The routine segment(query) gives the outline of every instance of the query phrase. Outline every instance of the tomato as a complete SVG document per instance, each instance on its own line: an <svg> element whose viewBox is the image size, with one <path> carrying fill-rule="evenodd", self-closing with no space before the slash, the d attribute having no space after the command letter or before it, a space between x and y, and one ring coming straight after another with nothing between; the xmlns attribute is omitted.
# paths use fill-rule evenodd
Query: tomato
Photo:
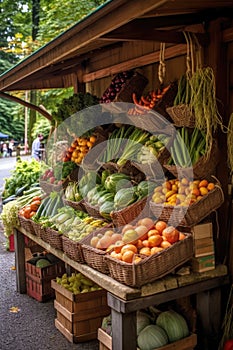
<svg viewBox="0 0 233 350"><path fill-rule="evenodd" d="M223 350L233 350L233 339L228 339L230 340L227 340L224 344Z"/></svg>

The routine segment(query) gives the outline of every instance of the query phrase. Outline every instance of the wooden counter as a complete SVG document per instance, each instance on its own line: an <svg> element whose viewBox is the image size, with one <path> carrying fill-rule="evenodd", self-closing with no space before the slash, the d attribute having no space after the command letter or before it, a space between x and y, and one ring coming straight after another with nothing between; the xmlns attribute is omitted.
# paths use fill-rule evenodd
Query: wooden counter
<svg viewBox="0 0 233 350"><path fill-rule="evenodd" d="M229 282L226 265L217 266L215 270L208 271L203 273L193 273L181 276L173 275L169 275L152 283L143 286L139 289L131 288L122 284L84 264L77 263L67 256L61 251L52 247L41 239L33 234L21 227L14 230L16 262L17 291L21 293L26 293L25 262L25 243L24 236L28 237L42 247L56 256L70 266L92 280L103 288L107 290L108 294L108 304L111 308L112 318L112 350L134 350L137 348L136 343L136 311L152 305L156 305L183 297L195 294L197 302L197 312L203 321L202 323L205 328L206 335L211 329L220 329L221 315L221 287ZM215 307L208 307L210 305Z"/></svg>

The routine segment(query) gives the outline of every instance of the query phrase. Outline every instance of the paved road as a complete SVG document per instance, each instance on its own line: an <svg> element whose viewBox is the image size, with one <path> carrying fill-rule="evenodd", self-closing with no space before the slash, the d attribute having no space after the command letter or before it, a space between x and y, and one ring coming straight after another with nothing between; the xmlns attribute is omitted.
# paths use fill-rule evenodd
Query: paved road
<svg viewBox="0 0 233 350"><path fill-rule="evenodd" d="M12 168L13 170L16 164L16 157L8 157L6 158L0 158L0 192L2 187L3 188L5 180L5 178L9 177L11 174ZM27 156L23 155L21 159L26 160L30 159L30 156Z"/></svg>

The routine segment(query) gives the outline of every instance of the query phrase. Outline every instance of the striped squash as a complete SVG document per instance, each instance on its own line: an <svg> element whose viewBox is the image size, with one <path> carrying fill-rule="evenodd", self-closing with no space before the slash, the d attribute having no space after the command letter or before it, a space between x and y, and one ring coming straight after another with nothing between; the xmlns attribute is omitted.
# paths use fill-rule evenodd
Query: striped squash
<svg viewBox="0 0 233 350"><path fill-rule="evenodd" d="M160 327L157 325L151 325L153 324L146 326L139 334L137 339L138 347L142 350L151 350L159 348L167 344L168 342L168 338L165 331Z"/></svg>
<svg viewBox="0 0 233 350"><path fill-rule="evenodd" d="M168 336L169 342L173 342L179 340L188 336L189 335L189 331L187 323L183 316L176 312L172 310L168 310L170 311L165 311L160 314L157 318L156 323L159 326L164 329Z"/></svg>

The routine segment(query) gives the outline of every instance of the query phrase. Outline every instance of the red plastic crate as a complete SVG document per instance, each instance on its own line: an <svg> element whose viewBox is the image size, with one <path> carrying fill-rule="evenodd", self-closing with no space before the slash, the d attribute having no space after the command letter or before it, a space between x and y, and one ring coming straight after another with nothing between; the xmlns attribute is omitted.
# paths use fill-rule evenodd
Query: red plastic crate
<svg viewBox="0 0 233 350"><path fill-rule="evenodd" d="M14 252L15 251L14 248L14 234L11 234L9 237L9 250L10 252Z"/></svg>

